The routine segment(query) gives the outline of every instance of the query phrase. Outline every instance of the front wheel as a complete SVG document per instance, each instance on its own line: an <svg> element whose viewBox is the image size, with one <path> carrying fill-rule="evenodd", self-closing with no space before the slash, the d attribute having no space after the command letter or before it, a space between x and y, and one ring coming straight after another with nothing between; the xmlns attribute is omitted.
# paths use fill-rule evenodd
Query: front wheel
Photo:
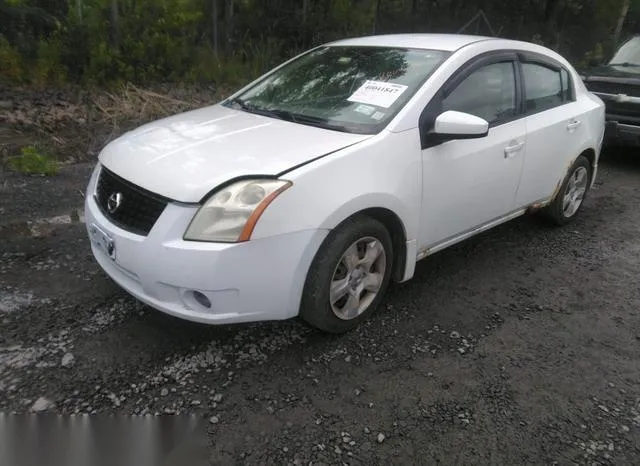
<svg viewBox="0 0 640 466"><path fill-rule="evenodd" d="M359 216L348 220L330 233L323 243L312 263L306 281L302 297L300 315L303 320L315 327L328 333L343 333L354 328L371 314L378 307L390 280L393 263L393 250L390 234L382 223L368 216Z"/></svg>
<svg viewBox="0 0 640 466"><path fill-rule="evenodd" d="M553 202L547 206L543 212L551 221L557 225L563 225L568 223L574 219L582 206L584 200L589 189L592 168L588 159L581 154L575 161L569 170Z"/></svg>

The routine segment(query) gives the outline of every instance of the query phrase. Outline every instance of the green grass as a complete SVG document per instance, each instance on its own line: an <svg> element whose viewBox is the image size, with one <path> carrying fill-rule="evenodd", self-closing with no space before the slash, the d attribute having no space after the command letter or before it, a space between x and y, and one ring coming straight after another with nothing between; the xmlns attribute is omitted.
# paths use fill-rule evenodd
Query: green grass
<svg viewBox="0 0 640 466"><path fill-rule="evenodd" d="M20 155L13 157L9 159L9 164L12 169L23 174L42 175L52 176L58 173L59 167L57 162L52 156L40 151L36 146L26 146L21 149Z"/></svg>

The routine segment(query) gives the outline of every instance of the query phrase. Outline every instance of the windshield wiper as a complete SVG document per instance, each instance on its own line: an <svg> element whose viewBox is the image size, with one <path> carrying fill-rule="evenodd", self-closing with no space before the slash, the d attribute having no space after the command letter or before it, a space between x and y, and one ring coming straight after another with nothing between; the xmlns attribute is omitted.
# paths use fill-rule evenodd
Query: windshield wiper
<svg viewBox="0 0 640 466"><path fill-rule="evenodd" d="M310 125L326 129L334 130L344 132L351 132L346 126L338 124L332 123L328 119L324 118L311 116L307 115L295 114L296 122Z"/></svg>
<svg viewBox="0 0 640 466"><path fill-rule="evenodd" d="M283 120L294 122L296 122L296 118L293 113L285 110L276 109L272 109L261 107L251 104L244 100L238 97L230 100L229 103L238 105L241 109L250 113L258 114L263 116L274 117Z"/></svg>
<svg viewBox="0 0 640 466"><path fill-rule="evenodd" d="M265 116L273 116L280 119L289 121L293 122L297 122L297 118L292 112L284 110L278 109L258 108L256 112L259 112Z"/></svg>
<svg viewBox="0 0 640 466"><path fill-rule="evenodd" d="M629 67L640 67L640 64L633 63L629 62L624 62L622 63L612 63L608 65L610 66Z"/></svg>
<svg viewBox="0 0 640 466"><path fill-rule="evenodd" d="M236 97L236 98L229 100L228 103L237 105L246 112L279 119L296 123L310 125L326 129L335 130L343 132L350 132L346 126L334 124L330 123L328 119L300 114L295 114L289 111L280 109L273 109L257 106L248 102L243 99Z"/></svg>
<svg viewBox="0 0 640 466"><path fill-rule="evenodd" d="M238 97L229 100L229 103L235 104L239 106L242 109L246 111L250 111L250 107L245 100L242 99Z"/></svg>

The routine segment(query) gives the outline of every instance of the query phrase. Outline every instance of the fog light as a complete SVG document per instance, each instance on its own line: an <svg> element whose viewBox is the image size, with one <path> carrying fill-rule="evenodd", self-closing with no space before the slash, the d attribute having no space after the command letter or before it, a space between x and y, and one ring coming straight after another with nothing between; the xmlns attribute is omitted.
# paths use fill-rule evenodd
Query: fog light
<svg viewBox="0 0 640 466"><path fill-rule="evenodd" d="M198 291L193 291L193 297L197 303L206 308L211 308L211 302L207 296L202 293Z"/></svg>

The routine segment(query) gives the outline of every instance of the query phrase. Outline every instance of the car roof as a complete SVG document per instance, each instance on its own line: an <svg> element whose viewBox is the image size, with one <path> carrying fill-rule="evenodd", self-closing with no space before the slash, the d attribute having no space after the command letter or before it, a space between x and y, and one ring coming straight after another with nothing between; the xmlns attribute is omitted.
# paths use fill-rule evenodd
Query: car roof
<svg viewBox="0 0 640 466"><path fill-rule="evenodd" d="M440 50L452 52L472 43L487 40L497 40L497 38L471 35L451 34L417 33L410 34L399 34L377 35L345 39L332 42L326 45L337 46L368 46L391 47L414 48Z"/></svg>

